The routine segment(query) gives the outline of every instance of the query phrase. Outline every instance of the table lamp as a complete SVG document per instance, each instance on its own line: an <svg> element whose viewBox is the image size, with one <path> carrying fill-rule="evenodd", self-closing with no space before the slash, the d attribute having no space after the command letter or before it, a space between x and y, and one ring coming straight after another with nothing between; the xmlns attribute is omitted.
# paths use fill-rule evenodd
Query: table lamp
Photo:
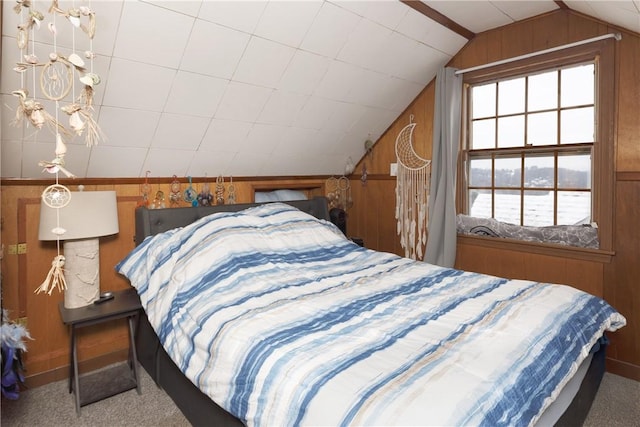
<svg viewBox="0 0 640 427"><path fill-rule="evenodd" d="M119 232L116 195L115 191L80 191L71 193L70 202L66 206L56 209L42 203L40 212L39 239L44 241L59 240L64 242L63 247L65 260L64 269L64 276L67 287L64 294L64 308L77 308L91 304L100 297L99 244L99 237L115 234ZM61 234L59 228L65 230Z"/></svg>

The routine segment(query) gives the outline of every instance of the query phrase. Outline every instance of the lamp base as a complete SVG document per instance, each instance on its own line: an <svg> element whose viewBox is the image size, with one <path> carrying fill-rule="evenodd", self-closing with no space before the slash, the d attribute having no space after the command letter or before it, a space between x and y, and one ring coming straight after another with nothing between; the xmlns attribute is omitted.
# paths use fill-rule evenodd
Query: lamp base
<svg viewBox="0 0 640 427"><path fill-rule="evenodd" d="M100 292L99 261L99 238L66 240L63 247L64 249L65 263L64 272L67 288L64 294L64 308L74 308L83 307L91 304L99 298Z"/></svg>

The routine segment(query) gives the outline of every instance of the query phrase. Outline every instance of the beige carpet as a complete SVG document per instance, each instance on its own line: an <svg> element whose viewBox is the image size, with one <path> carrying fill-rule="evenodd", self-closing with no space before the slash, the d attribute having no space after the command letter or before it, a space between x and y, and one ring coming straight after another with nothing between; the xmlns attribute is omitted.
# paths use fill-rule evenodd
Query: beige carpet
<svg viewBox="0 0 640 427"><path fill-rule="evenodd" d="M169 427L189 426L188 422L169 397L155 385L144 369L140 369L141 373L142 396L133 390L117 395L105 400L82 407L80 418L76 415L73 398L68 392L68 384L66 380L57 382L22 392L19 399L15 401L2 399L1 416L1 427L22 426L26 427L47 426L53 427L74 426L108 427L123 426L148 426ZM640 383L618 376L606 373L584 427L640 427Z"/></svg>

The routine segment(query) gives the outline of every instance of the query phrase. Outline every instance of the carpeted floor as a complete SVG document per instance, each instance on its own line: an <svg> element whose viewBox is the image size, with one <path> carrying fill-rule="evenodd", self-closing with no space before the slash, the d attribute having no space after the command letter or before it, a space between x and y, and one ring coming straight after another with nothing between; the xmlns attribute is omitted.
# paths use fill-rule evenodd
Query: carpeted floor
<svg viewBox="0 0 640 427"><path fill-rule="evenodd" d="M22 392L19 399L14 402L2 398L1 417L1 427L23 426L28 427L45 426L49 427L78 426L104 427L129 426L179 427L190 425L172 401L161 389L157 388L145 371L141 369L141 376L142 395L138 395L136 390L131 390L102 401L82 407L80 418L76 415L73 398L68 392L68 382L64 380ZM612 374L606 373L584 427L640 427L640 383Z"/></svg>

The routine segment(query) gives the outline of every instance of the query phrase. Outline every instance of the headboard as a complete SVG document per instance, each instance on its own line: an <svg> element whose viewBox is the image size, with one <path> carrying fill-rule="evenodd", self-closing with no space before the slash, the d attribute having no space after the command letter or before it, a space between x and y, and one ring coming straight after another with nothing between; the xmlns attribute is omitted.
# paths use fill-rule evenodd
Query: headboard
<svg viewBox="0 0 640 427"><path fill-rule="evenodd" d="M178 227L185 226L204 217L217 212L234 212L260 205L265 203L247 203L243 204L237 204L191 207L156 209L138 208L135 212L135 239L136 245L140 244L147 236L159 233ZM330 220L327 201L325 197L314 197L313 199L281 202L295 207L320 219Z"/></svg>

